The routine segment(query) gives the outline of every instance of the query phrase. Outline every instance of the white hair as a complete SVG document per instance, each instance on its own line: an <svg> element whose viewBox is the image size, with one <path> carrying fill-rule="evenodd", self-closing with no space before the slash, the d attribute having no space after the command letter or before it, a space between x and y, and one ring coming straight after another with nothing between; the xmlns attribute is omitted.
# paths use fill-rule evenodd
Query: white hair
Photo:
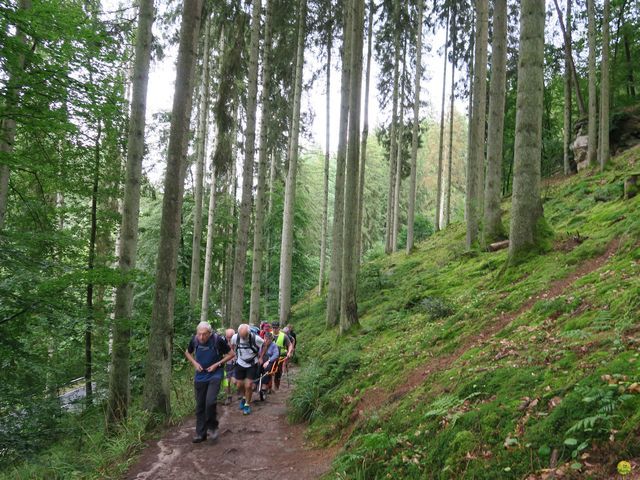
<svg viewBox="0 0 640 480"><path fill-rule="evenodd" d="M197 325L196 330L197 331L203 329L205 329L211 333L212 332L212 328L210 323L206 321L202 321Z"/></svg>

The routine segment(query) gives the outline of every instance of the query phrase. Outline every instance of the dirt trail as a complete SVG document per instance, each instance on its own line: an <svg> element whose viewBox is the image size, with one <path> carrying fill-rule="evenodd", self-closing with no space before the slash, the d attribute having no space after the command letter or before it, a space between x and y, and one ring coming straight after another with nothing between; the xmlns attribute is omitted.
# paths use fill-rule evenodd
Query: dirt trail
<svg viewBox="0 0 640 480"><path fill-rule="evenodd" d="M304 425L289 425L286 420L286 402L291 390L284 377L280 391L270 396L263 402L253 400L251 416L243 416L235 399L231 406L218 405L220 436L216 441L208 440L197 445L190 442L195 433L195 418L191 417L183 423L169 430L161 440L151 442L124 478L132 480L172 480L202 478L233 480L258 479L265 480L307 480L316 479L329 470L335 451L311 449L303 443Z"/></svg>

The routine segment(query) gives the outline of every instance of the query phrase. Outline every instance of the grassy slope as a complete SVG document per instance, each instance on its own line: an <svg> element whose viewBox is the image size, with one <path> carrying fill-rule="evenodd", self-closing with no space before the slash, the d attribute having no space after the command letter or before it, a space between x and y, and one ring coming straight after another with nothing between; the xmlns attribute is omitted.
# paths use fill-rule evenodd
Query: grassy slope
<svg viewBox="0 0 640 480"><path fill-rule="evenodd" d="M362 328L352 336L341 338L324 328L324 301L311 294L293 310L304 366L292 404L292 418L310 420L309 435L320 444L343 444L332 475L344 478L526 478L541 478L542 470L553 464L575 478L612 478L618 460L640 457L640 397L633 383L640 382L640 196L626 201L621 199L624 174L638 169L639 147L617 158L605 173L585 172L565 180L556 179L543 188L545 216L557 234L553 250L502 272L508 252L464 254L464 225L453 225L422 243L410 257L400 253L364 264L359 279L359 311ZM584 241L578 244L570 240L577 232Z"/></svg>

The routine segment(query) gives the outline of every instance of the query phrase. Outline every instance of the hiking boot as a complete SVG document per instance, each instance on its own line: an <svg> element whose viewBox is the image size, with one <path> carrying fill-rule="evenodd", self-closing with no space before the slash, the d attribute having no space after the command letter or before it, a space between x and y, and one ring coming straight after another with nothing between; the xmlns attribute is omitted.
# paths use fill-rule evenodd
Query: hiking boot
<svg viewBox="0 0 640 480"><path fill-rule="evenodd" d="M246 401L243 397L240 401L239 409L241 410L245 410L244 409L246 403Z"/></svg>
<svg viewBox="0 0 640 480"><path fill-rule="evenodd" d="M260 390L259 395L261 401L264 401L265 400L265 396L266 392L265 390Z"/></svg>
<svg viewBox="0 0 640 480"><path fill-rule="evenodd" d="M226 406L231 404L232 402L232 396L228 396L224 402L225 407Z"/></svg>
<svg viewBox="0 0 640 480"><path fill-rule="evenodd" d="M204 436L198 436L200 435L196 436L192 439L192 443L200 443L206 440L207 439L206 435Z"/></svg>
<svg viewBox="0 0 640 480"><path fill-rule="evenodd" d="M218 439L219 435L219 429L218 428L211 430L212 429L208 430L208 434L209 433L208 437L210 440L215 441Z"/></svg>
<svg viewBox="0 0 640 480"><path fill-rule="evenodd" d="M243 414L246 415L252 414L251 413L251 409L250 405L246 404L245 404L243 408Z"/></svg>

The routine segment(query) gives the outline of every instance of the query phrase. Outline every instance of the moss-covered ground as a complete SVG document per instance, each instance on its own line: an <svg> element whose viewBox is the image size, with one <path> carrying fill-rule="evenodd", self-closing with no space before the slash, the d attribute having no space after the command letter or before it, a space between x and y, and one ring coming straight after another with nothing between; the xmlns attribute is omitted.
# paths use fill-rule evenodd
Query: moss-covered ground
<svg viewBox="0 0 640 480"><path fill-rule="evenodd" d="M616 478L616 464L628 459L637 474L640 443L640 197L622 199L624 177L638 168L640 148L635 148L614 159L604 172L586 171L572 177L551 179L543 186L544 214L556 237L546 253L533 255L520 264L506 268L507 252L464 251L464 224L454 224L420 244L412 254L399 253L369 261L360 268L358 290L360 328L346 337L325 327L324 300L311 293L293 309L302 368L291 404L292 419L309 421L309 437L318 444L342 446L329 478L540 479L554 475L566 478ZM506 201L505 226L510 220Z"/></svg>

